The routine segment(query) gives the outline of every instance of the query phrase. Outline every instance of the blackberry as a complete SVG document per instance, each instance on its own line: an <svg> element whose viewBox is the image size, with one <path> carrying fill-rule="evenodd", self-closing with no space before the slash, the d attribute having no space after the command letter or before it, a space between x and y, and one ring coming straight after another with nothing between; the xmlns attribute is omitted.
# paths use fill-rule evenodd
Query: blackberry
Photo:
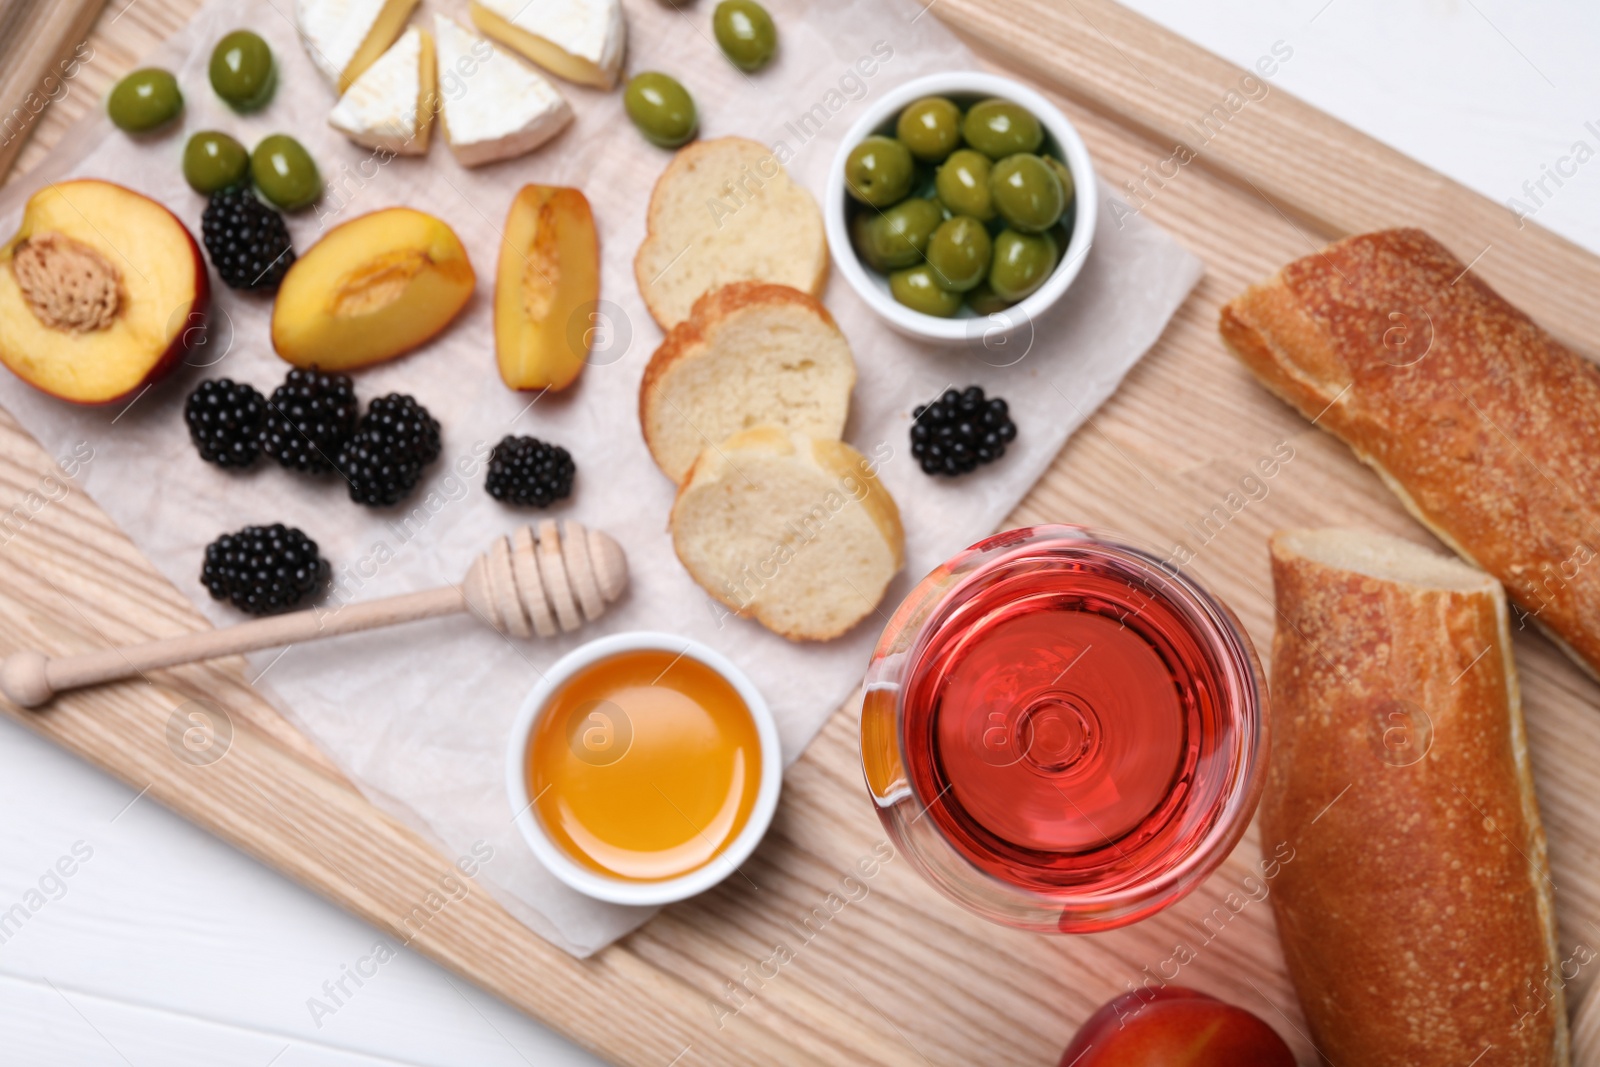
<svg viewBox="0 0 1600 1067"><path fill-rule="evenodd" d="M214 599L230 601L237 608L253 615L279 614L315 597L326 584L330 574L329 564L319 556L317 545L299 529L276 524L269 526L251 526L220 537L207 546L200 579Z"/></svg>
<svg viewBox="0 0 1600 1067"><path fill-rule="evenodd" d="M189 394L185 406L185 418L191 438L203 461L223 467L243 468L252 465L259 454L261 430L266 412L266 400L253 386L224 378L203 381Z"/></svg>
<svg viewBox="0 0 1600 1067"><path fill-rule="evenodd" d="M214 266L223 282L231 288L263 292L276 292L284 275L295 260L295 253L282 215L261 201L246 184L220 191L212 196L202 216L203 239Z"/></svg>
<svg viewBox="0 0 1600 1067"><path fill-rule="evenodd" d="M438 458L441 450L439 423L410 395L390 394L371 401L355 432L338 451L337 466L349 482L351 499L366 506L383 507L399 503L420 481L424 467Z"/></svg>
<svg viewBox="0 0 1600 1067"><path fill-rule="evenodd" d="M490 495L503 503L543 508L570 495L576 468L569 452L561 446L549 444L533 437L507 435L495 446L489 458L485 487Z"/></svg>
<svg viewBox="0 0 1600 1067"><path fill-rule="evenodd" d="M269 400L261 431L261 449L284 467L306 473L320 474L332 471L339 449L354 431L357 421L358 406L350 377L297 368L289 371L284 383L276 389Z"/></svg>
<svg viewBox="0 0 1600 1067"><path fill-rule="evenodd" d="M1006 401L1000 398L986 399L982 388L974 385L963 391L948 389L936 401L915 407L911 432L912 452L926 475L960 476L1002 457L1008 444L1015 439L1017 430L1009 415Z"/></svg>

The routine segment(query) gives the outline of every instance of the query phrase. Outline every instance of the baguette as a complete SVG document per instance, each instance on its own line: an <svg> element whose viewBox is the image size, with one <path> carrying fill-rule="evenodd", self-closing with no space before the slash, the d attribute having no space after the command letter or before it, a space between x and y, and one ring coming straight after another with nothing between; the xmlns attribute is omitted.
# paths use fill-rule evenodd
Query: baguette
<svg viewBox="0 0 1600 1067"><path fill-rule="evenodd" d="M1501 580L1512 599L1592 675L1600 678L1600 512L1600 369L1555 340L1423 231L1405 228L1353 237L1289 265L1222 308L1220 330L1227 344L1264 385L1352 448L1399 497L1406 508L1449 547Z"/></svg>
<svg viewBox="0 0 1600 1067"><path fill-rule="evenodd" d="M1284 955L1318 1051L1339 1067L1562 1067L1569 1063L1567 1023L1545 844L1532 784L1503 590L1482 571L1397 538L1339 530L1278 532L1269 543L1279 623L1272 645L1273 749L1260 812L1261 841L1291 846L1271 896Z"/></svg>

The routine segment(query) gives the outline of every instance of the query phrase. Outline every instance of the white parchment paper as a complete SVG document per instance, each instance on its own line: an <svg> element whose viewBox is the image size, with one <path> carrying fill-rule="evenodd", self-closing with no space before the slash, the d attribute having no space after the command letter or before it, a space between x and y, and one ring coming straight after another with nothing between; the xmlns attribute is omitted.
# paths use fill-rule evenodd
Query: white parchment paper
<svg viewBox="0 0 1600 1067"><path fill-rule="evenodd" d="M334 564L336 600L377 597L459 580L474 554L530 516L497 505L481 488L485 452L505 433L532 434L568 446L580 467L574 496L549 512L612 532L628 552L634 583L626 600L601 623L561 640L514 642L461 617L253 655L252 676L292 721L324 748L370 798L430 838L448 857L493 854L477 878L530 928L576 954L590 954L645 921L652 911L599 904L569 891L536 864L513 827L503 782L504 747L517 706L544 667L582 641L613 630L652 629L688 634L721 650L749 673L777 715L787 764L856 687L882 622L915 580L954 552L992 531L1158 335L1201 275L1200 263L1160 230L1125 212L1119 225L1104 209L1090 260L1066 298L1025 344L993 353L923 348L888 331L837 277L824 298L852 344L860 370L847 439L875 461L905 520L907 565L880 611L829 645L794 645L726 612L688 579L665 530L674 488L649 459L635 419L638 378L661 336L638 297L631 268L651 187L669 155L643 142L623 115L620 92L605 94L560 83L578 119L535 155L472 171L459 167L438 133L428 157L381 162L325 125L335 98L296 41L290 0L214 0L151 61L175 70L188 100L181 128L145 141L127 138L97 114L83 120L40 168L0 194L0 232L12 232L24 198L50 178L94 175L124 183L169 205L198 237L204 201L181 178L181 151L190 132L220 128L249 146L270 132L291 132L320 164L329 189L320 205L290 219L297 250L305 251L328 225L397 203L439 214L460 234L478 273L478 289L462 317L425 349L356 375L362 401L396 390L416 395L443 424L444 454L413 497L398 508L373 512L351 503L338 476L314 483L264 462L247 474L225 473L198 460L181 421L183 398L201 378L229 375L270 393L287 369L269 347L270 300L216 288L209 344L169 378L124 405L75 409L0 374L0 402L56 456L94 449L75 480L218 626L240 618L208 598L198 579L204 545L223 531L277 520L304 528ZM875 96L917 75L976 66L971 53L913 0L765 0L781 30L781 55L768 70L746 78L722 58L711 37L712 0L672 7L654 0L627 0L629 72L658 68L677 75L700 104L703 137L741 134L787 150L789 173L817 195L843 132ZM560 395L513 394L494 370L491 303L499 230L514 192L527 181L574 185L586 191L600 224L609 323L579 384ZM975 383L1009 399L1020 436L1001 463L959 481L930 480L909 453L910 409L948 387ZM209 90L205 68L215 39L242 26L268 39L280 63L278 97L257 115L235 116ZM465 3L426 2L419 21L438 9L466 21Z"/></svg>

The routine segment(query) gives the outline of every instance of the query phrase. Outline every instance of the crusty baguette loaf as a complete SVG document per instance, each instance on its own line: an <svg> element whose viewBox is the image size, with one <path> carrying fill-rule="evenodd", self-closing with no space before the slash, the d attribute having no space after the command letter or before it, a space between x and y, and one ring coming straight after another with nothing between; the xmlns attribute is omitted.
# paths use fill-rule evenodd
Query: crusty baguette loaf
<svg viewBox="0 0 1600 1067"><path fill-rule="evenodd" d="M1408 228L1353 237L1291 264L1221 309L1221 333L1230 347L1267 387L1345 442L1382 477L1409 510L1447 545L1500 579L1515 602L1557 638L1591 673L1600 676L1600 451L1600 369L1555 340L1495 292L1427 233Z"/></svg>
<svg viewBox="0 0 1600 1067"><path fill-rule="evenodd" d="M843 634L876 608L892 578L904 564L903 535L897 507L864 456L841 441L789 433L773 427L758 427L737 434L701 453L677 495L670 520L676 553L694 579L718 601L791 640L826 640Z"/></svg>
<svg viewBox="0 0 1600 1067"><path fill-rule="evenodd" d="M788 285L817 297L822 292L829 260L821 213L810 194L791 180L768 147L747 138L726 137L691 143L676 154L654 186L647 213L647 234L635 257L635 274L639 290L656 322L666 331L689 316L694 301L707 291L732 282L752 280Z"/></svg>
<svg viewBox="0 0 1600 1067"><path fill-rule="evenodd" d="M741 281L709 292L696 301L691 317L674 327L653 355L643 374L639 399L640 425L653 457L668 477L681 484L701 450L741 430L765 424L814 436L838 438L843 432L857 370L847 341L821 302L793 287Z"/></svg>
<svg viewBox="0 0 1600 1067"><path fill-rule="evenodd" d="M1279 623L1272 646L1272 757L1259 817L1264 851L1285 842L1293 851L1270 890L1280 938L1316 1047L1334 1064L1368 1067L1545 1067L1568 1064L1568 1035L1544 838L1530 774L1504 595L1499 583L1475 568L1397 538L1349 531L1280 531L1270 542Z"/></svg>

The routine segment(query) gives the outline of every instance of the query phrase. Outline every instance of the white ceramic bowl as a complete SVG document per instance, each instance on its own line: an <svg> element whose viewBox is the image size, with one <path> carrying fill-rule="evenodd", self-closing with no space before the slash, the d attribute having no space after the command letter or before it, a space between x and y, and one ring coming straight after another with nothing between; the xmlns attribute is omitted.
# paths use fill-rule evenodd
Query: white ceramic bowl
<svg viewBox="0 0 1600 1067"><path fill-rule="evenodd" d="M642 631L614 634L586 643L559 659L525 698L511 733L506 768L508 795L517 826L541 864L569 887L598 900L627 905L659 905L685 899L713 887L747 860L771 824L781 790L782 760L777 730L768 705L748 677L723 655L694 640L669 634ZM745 826L727 848L702 867L676 878L647 882L610 877L579 864L547 835L528 795L526 771L528 746L550 699L575 674L596 663L619 654L640 650L660 650L694 659L716 671L735 688L754 721L761 750L761 779L755 803Z"/></svg>
<svg viewBox="0 0 1600 1067"><path fill-rule="evenodd" d="M847 132L835 156L825 190L824 217L833 263L852 287L885 322L905 336L941 344L992 343L1032 323L1060 298L1081 270L1091 248L1098 209L1098 184L1087 148L1066 116L1039 93L1011 79L971 71L926 75L886 92ZM1071 238L1054 272L1038 290L1011 308L990 316L976 316L965 305L957 317L947 319L923 314L894 301L886 277L866 266L857 257L849 237L847 192L844 176L846 158L854 146L873 133L893 133L893 123L905 105L930 94L948 96L964 107L982 98L997 97L1014 102L1031 112L1045 129L1045 150L1062 160L1073 175L1076 187Z"/></svg>

